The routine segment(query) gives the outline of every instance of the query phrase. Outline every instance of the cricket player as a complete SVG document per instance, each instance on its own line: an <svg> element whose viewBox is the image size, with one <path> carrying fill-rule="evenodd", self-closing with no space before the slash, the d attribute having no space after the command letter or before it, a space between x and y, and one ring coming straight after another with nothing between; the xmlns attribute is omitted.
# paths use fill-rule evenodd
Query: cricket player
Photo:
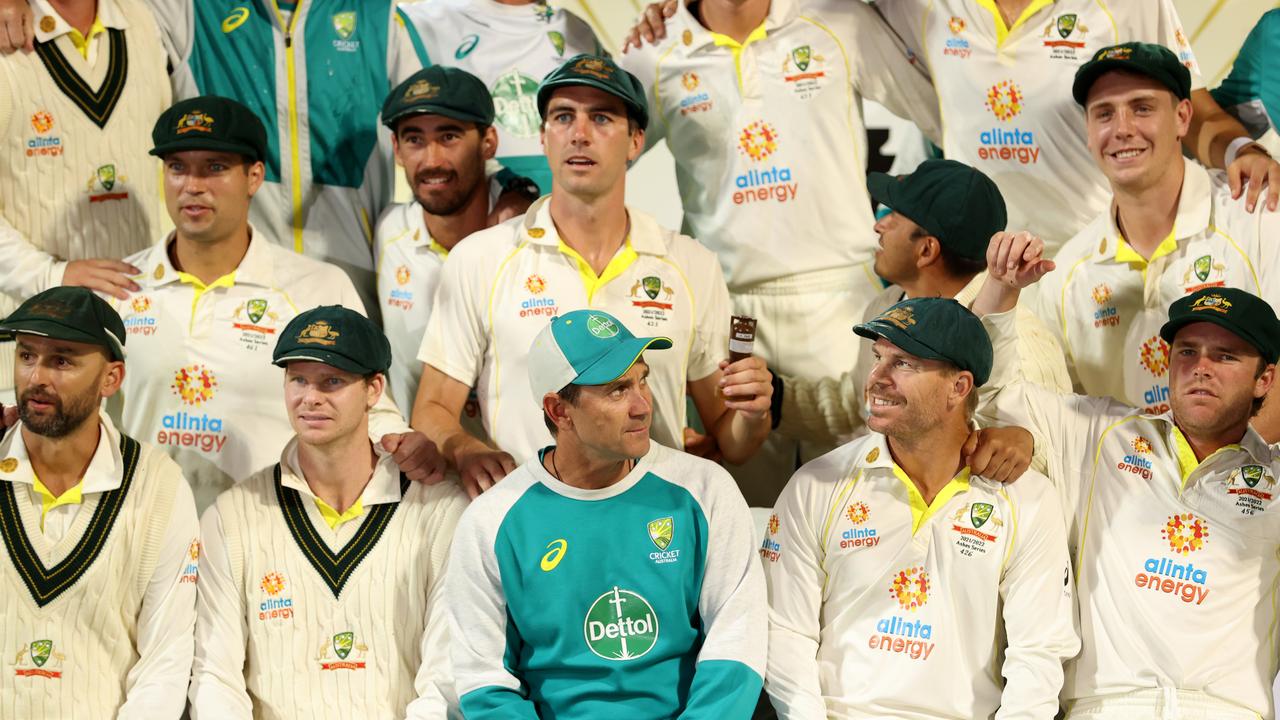
<svg viewBox="0 0 1280 720"><path fill-rule="evenodd" d="M389 373L389 392L400 407L412 408L423 366L416 358L430 317L442 266L451 249L467 236L490 226L490 212L499 190L485 179L485 164L496 152L499 137L494 126L494 103L481 79L463 70L437 65L416 72L389 93L382 110L382 121L391 131L395 156L415 197L413 202L393 206L379 222L376 234L378 298L384 330L391 344L393 360ZM470 416L477 416L472 428L480 426L475 406L469 401Z"/></svg>
<svg viewBox="0 0 1280 720"><path fill-rule="evenodd" d="M401 12L414 30L413 36L422 43L418 53L427 59L423 63L444 63L474 74L489 88L496 109L493 125L499 140L497 159L515 174L534 180L543 195L551 191L552 176L539 140L541 123L536 101L540 80L570 57L580 54L605 55L605 51L588 23L563 7L553 7L542 0L435 0L401 5Z"/></svg>
<svg viewBox="0 0 1280 720"><path fill-rule="evenodd" d="M1018 356L1010 351L1013 319L1010 312L1020 289L1053 268L1037 239L1020 234L993 237L989 258L991 277L974 306L984 319L997 355L991 415L1029 429L1067 510L1080 610L1081 654L1069 668L1063 695L1072 719L1230 720L1273 716L1275 588L1280 579L1280 512L1275 485L1280 459L1250 423L1272 387L1280 348L1280 322L1267 302L1239 288L1209 286L1173 301L1159 335L1169 346L1170 410L1149 414L1108 398L1058 394L1018 381Z"/></svg>
<svg viewBox="0 0 1280 720"><path fill-rule="evenodd" d="M117 718L121 720L175 720L181 716L192 660L199 539L192 493L178 466L163 451L121 433L100 407L102 400L117 393L125 377L125 329L119 315L87 288L56 287L34 295L0 323L0 331L14 335L17 345L16 372L20 421L0 438L0 532L4 546L0 563L0 645L5 663L0 676L0 717L46 720L73 718Z"/></svg>
<svg viewBox="0 0 1280 720"><path fill-rule="evenodd" d="M875 246L870 200L865 193L867 156L861 97L869 98L914 121L935 141L941 134L934 90L891 31L868 5L840 0L768 0L761 2L705 0L678 5L665 42L627 51L618 62L643 81L654 120L645 136L649 148L664 138L675 160L686 231L708 246L720 260L731 295L734 313L760 319L755 350L776 372L812 381L839 376L859 349L854 337L829 331L859 323L865 304L884 288L868 270ZM835 446L833 442L800 447L794 440L774 434L752 464L732 470L752 506L771 506L801 457L808 461Z"/></svg>
<svg viewBox="0 0 1280 720"><path fill-rule="evenodd" d="M1173 52L1159 45L1132 43L1102 49L1078 71L1072 92L1083 109L1094 164L1105 174L1111 189L1111 204L1061 250L1055 260L1060 269L1043 280L1043 290L1035 294L1038 315L1049 321L1066 351L1080 391L1091 396L1108 396L1155 415L1167 411L1171 404L1168 370L1169 348L1160 331L1172 301L1202 288L1241 287L1275 306L1280 300L1280 216L1271 212L1250 213L1244 199L1234 199L1226 178L1182 157L1181 143L1195 117L1191 94L1191 75ZM1280 403L1269 403L1253 423L1268 441L1280 440Z"/></svg>
<svg viewBox="0 0 1280 720"><path fill-rule="evenodd" d="M872 342L874 363L866 380L870 433L802 467L783 491L760 552L767 562L770 608L769 668L765 687L781 718L1054 718L1063 679L1062 663L1078 651L1065 531L1057 495L1045 477L1029 471L1010 486L972 473L962 456L978 391L991 372L992 352L979 319L954 299L910 298L853 330Z"/></svg>
<svg viewBox="0 0 1280 720"><path fill-rule="evenodd" d="M412 422L440 447L471 493L479 493L532 457L551 437L527 397L526 357L531 341L551 318L577 308L605 309L634 327L648 328L672 338L676 350L650 363L655 409L652 425L655 439L670 447L682 447L686 416L686 387L704 423L727 459L740 463L759 447L769 432L770 377L761 358L746 358L722 370L720 363L727 352L730 315L728 295L716 257L694 240L659 227L654 219L624 204L626 166L643 148L649 110L640 81L606 58L582 55L569 60L544 80L538 92L543 141L555 180L550 195L537 201L523 217L473 235L453 249L443 267L435 303L419 355L424 365ZM478 396L491 445L462 431L457 419L472 387ZM761 402L725 402L717 387L725 373L745 375Z"/></svg>
<svg viewBox="0 0 1280 720"><path fill-rule="evenodd" d="M893 210L874 225L880 237L874 268L877 275L893 283L876 296L864 312L864 324L906 298L951 297L968 307L986 279L986 251L992 235L1006 228L1006 209L999 188L981 171L951 160L926 160L912 173L895 177L875 172L868 177L868 185L872 198ZM851 371L812 383L801 377L783 376L779 432L801 439L808 438L834 443L863 431L869 414L864 385L874 363L872 345L862 342ZM1059 392L1070 392L1071 383L1061 348L1051 332L1028 309L1018 309L1018 351L1028 380Z"/></svg>
<svg viewBox="0 0 1280 720"><path fill-rule="evenodd" d="M764 671L766 611L760 565L751 549L756 532L747 507L729 474L717 465L651 441L649 431L655 407L649 383L650 361L674 345L667 337L636 338L618 317L592 309L567 312L544 325L528 351L527 373L532 393L524 402L537 406L555 440L484 495L463 515L454 540L446 589L455 677L463 713L469 720L551 717L567 720L607 718L746 718L755 706Z"/></svg>
<svg viewBox="0 0 1280 720"><path fill-rule="evenodd" d="M391 717L427 720L445 718L452 692L442 592L447 549L468 499L455 482L425 485L408 481L391 457L369 439L369 412L385 389L391 354L387 340L370 320L342 306L322 306L299 314L280 332L271 361L284 369L284 402L294 434L277 462L224 492L200 520L207 555L198 603L197 648L190 695L193 718L297 718Z"/></svg>
<svg viewBox="0 0 1280 720"><path fill-rule="evenodd" d="M299 312L326 303L338 303L361 312L365 309L349 278L338 267L299 255L271 241L266 231L248 223L250 203L263 182L267 137L261 122L247 107L227 98L204 96L177 102L154 122L152 152L163 160L165 202L176 229L160 243L125 260L144 271L134 279L141 289L126 300L113 299L135 350L133 370L123 382L124 408L117 408L123 429L166 449L184 469L201 511L232 483L271 463L293 433L274 392L284 374L266 362L282 328ZM383 397L372 424L375 440L389 434L387 445L412 473L418 460L427 462L426 479L439 455L417 434L399 437L407 428L390 400Z"/></svg>

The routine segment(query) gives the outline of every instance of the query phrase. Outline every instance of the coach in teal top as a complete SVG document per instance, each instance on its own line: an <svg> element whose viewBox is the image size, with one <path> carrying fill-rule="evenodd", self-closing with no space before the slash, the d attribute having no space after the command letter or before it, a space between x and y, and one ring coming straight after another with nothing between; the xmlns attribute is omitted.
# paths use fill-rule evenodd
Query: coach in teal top
<svg viewBox="0 0 1280 720"><path fill-rule="evenodd" d="M762 572L753 550L755 535L750 513L732 478L717 464L653 443L648 434L653 411L644 353L672 347L667 338L636 338L613 316L598 310L580 310L556 318L535 338L528 361L531 388L556 441L477 499L466 512L455 535L446 585L456 687L466 718L628 718L748 718L755 706L765 669L767 611Z"/></svg>
<svg viewBox="0 0 1280 720"><path fill-rule="evenodd" d="M1276 136L1280 115L1280 74L1275 71L1276 58L1280 56L1280 7L1264 14L1249 34L1236 57L1230 74L1212 94L1217 102L1238 118L1254 138L1260 138L1272 153L1280 149L1280 137Z"/></svg>

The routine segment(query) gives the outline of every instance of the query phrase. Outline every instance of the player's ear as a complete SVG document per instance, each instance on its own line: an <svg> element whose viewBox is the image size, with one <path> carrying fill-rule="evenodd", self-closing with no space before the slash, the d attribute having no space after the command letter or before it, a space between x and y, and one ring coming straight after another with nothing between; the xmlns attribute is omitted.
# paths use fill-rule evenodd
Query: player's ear
<svg viewBox="0 0 1280 720"><path fill-rule="evenodd" d="M251 198L259 190L265 179L265 164L261 161L253 161L246 164L246 169L249 179L249 194Z"/></svg>
<svg viewBox="0 0 1280 720"><path fill-rule="evenodd" d="M479 127L481 135L481 150L483 158L487 160L494 158L499 144L499 139L495 128L492 125Z"/></svg>

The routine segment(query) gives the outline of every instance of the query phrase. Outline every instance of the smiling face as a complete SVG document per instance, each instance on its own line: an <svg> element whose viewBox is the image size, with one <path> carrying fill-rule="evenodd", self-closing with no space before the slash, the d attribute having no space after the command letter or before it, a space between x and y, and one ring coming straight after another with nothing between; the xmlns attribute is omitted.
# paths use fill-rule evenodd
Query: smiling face
<svg viewBox="0 0 1280 720"><path fill-rule="evenodd" d="M110 360L101 346L20 333L17 337L15 375L19 417L26 428L37 435L54 439L67 436L88 422L94 421L101 400L114 394L119 388L124 376L124 363Z"/></svg>
<svg viewBox="0 0 1280 720"><path fill-rule="evenodd" d="M1179 329L1172 344L1169 369L1170 403L1177 424L1191 437L1214 439L1227 435L1242 434L1252 414L1254 399L1265 397L1274 379L1274 366L1264 364L1256 348L1235 334L1216 324L1198 321Z"/></svg>
<svg viewBox="0 0 1280 720"><path fill-rule="evenodd" d="M562 407L550 411L553 416L566 417L569 422L561 425L557 437L557 444L576 443L582 452L602 461L620 461L644 456L649 451L653 403L652 394L648 384L649 368L642 358L619 378L605 385L595 386L582 386L576 402L568 403L558 399L553 401Z"/></svg>
<svg viewBox="0 0 1280 720"><path fill-rule="evenodd" d="M243 157L233 153L197 150L171 153L164 157L164 191L166 206L180 238L200 243L213 243L233 236L247 226L250 200L262 184L265 170L261 162L246 163Z"/></svg>
<svg viewBox="0 0 1280 720"><path fill-rule="evenodd" d="M625 103L616 96L588 86L569 86L556 89L549 99L542 129L542 145L549 162L554 184L575 196L590 199L621 190L628 162L637 159L644 146L644 132L629 123Z"/></svg>
<svg viewBox="0 0 1280 720"><path fill-rule="evenodd" d="M397 162L405 168L405 176L416 200L430 215L447 216L458 212L477 193L487 192L484 169L486 160L495 156L498 142L496 131L492 126L481 127L473 123L433 114L408 116L397 122L393 145Z"/></svg>
<svg viewBox="0 0 1280 720"><path fill-rule="evenodd" d="M1100 77L1090 89L1086 106L1088 144L1095 162L1109 180L1113 188L1135 193L1155 185L1170 167L1181 162L1181 138L1188 133L1192 111L1190 101L1177 99L1164 85L1148 77L1115 70Z"/></svg>
<svg viewBox="0 0 1280 720"><path fill-rule="evenodd" d="M367 380L362 376L319 362L298 360L289 363L285 369L285 400L290 422L300 442L317 448L348 437L354 433L367 434L367 414L381 395L385 379L380 373Z"/></svg>
<svg viewBox="0 0 1280 720"><path fill-rule="evenodd" d="M908 353L884 338L876 338L873 347L874 364L865 384L865 399L869 408L868 428L892 438L910 442L918 439L949 422L967 422L964 408L967 396L975 390L972 375L941 361L921 358Z"/></svg>

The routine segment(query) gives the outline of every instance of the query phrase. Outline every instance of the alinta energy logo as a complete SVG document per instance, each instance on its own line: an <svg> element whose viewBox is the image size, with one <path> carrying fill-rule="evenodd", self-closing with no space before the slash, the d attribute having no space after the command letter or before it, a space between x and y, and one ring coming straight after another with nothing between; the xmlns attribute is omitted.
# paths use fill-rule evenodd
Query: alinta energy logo
<svg viewBox="0 0 1280 720"><path fill-rule="evenodd" d="M1145 480L1152 478L1153 466L1148 456L1152 453L1152 442L1145 437L1137 436L1130 443L1131 452L1127 451L1122 460L1117 463L1117 469L1140 476Z"/></svg>
<svg viewBox="0 0 1280 720"><path fill-rule="evenodd" d="M591 652L601 658L612 661L627 661L637 659L649 653L655 645L659 634L659 621L656 613L648 601L638 593L614 586L595 600L586 613L583 627L584 639Z"/></svg>
<svg viewBox="0 0 1280 720"><path fill-rule="evenodd" d="M547 281L540 275L535 273L528 276L522 286L533 296L521 301L519 316L523 318L544 316L549 318L558 314L558 307L553 297L542 297L547 288Z"/></svg>
<svg viewBox="0 0 1280 720"><path fill-rule="evenodd" d="M846 517L854 527L850 527L841 534L840 549L849 549L869 548L878 545L880 540L875 527L860 527L870 520L870 508L865 502L855 502L848 506L845 513Z"/></svg>
<svg viewBox="0 0 1280 720"><path fill-rule="evenodd" d="M265 573L259 584L263 596L259 606L259 621L278 620L289 620L293 614L293 602L287 591L287 582L285 576L276 570Z"/></svg>
<svg viewBox="0 0 1280 720"><path fill-rule="evenodd" d="M979 133L978 157L984 160L1001 161L1026 165L1038 163L1040 151L1033 132L1017 126L1010 127L1006 125L1021 115L1027 100L1020 87L1013 80L1005 80L991 86L986 93L985 106L1001 124Z"/></svg>
<svg viewBox="0 0 1280 720"><path fill-rule="evenodd" d="M26 149L25 153L27 157L44 156L52 157L61 155L64 150L61 137L48 135L55 125L55 121L53 115L47 111L41 110L34 113L30 119L30 124L37 135L26 141Z"/></svg>
<svg viewBox="0 0 1280 720"><path fill-rule="evenodd" d="M1113 303L1113 293L1109 285L1104 283L1095 286L1091 292L1092 299L1099 307L1094 313L1094 327L1114 327L1119 325L1120 318L1117 309Z"/></svg>
<svg viewBox="0 0 1280 720"><path fill-rule="evenodd" d="M746 171L736 177L733 202L739 205L764 201L786 202L796 198L799 182L792 182L792 168L769 163L767 167L763 164L778 151L780 144L780 136L774 125L758 119L743 127L737 136L737 145L740 154L748 160Z"/></svg>
<svg viewBox="0 0 1280 720"><path fill-rule="evenodd" d="M201 544L199 540L193 540L189 545L187 552L187 561L184 566L183 573L180 578L180 584L195 584L198 580L198 568L199 558L201 551Z"/></svg>
<svg viewBox="0 0 1280 720"><path fill-rule="evenodd" d="M962 59L968 58L972 52L970 42L963 35L966 28L965 20L956 16L952 16L947 24L952 36L947 38L943 52L943 56L952 56Z"/></svg>
<svg viewBox="0 0 1280 720"><path fill-rule="evenodd" d="M873 632L868 639L869 648L902 655L913 660L927 660L935 646L932 625L919 619L912 620L896 615L891 615L877 621ZM930 587L928 573L922 567L912 567L897 571L890 586L890 595L896 599L903 610L914 611L924 606L927 601Z"/></svg>
<svg viewBox="0 0 1280 720"><path fill-rule="evenodd" d="M156 319L149 314L153 306L148 296L142 295L135 295L127 306L120 308L123 310L127 308L130 312L123 317L122 321L127 333L131 335L151 336L156 332Z"/></svg>
<svg viewBox="0 0 1280 720"><path fill-rule="evenodd" d="M156 444L176 447L193 448L205 453L216 453L222 450L227 437L223 432L223 419L216 416L184 410L162 415L162 429L157 433ZM195 364L175 370L170 388L172 393L179 398L185 407L199 409L215 397L218 386L218 382L214 373L203 365Z"/></svg>
<svg viewBox="0 0 1280 720"><path fill-rule="evenodd" d="M681 115L688 115L693 113L709 111L713 105L710 95L704 90L700 90L701 80L697 72L689 71L681 74L681 85L687 94L679 101L678 108Z"/></svg>
<svg viewBox="0 0 1280 720"><path fill-rule="evenodd" d="M1138 362L1157 382L1143 392L1144 412L1156 414L1169 410L1169 387L1165 379L1169 364L1170 346L1160 335L1153 335L1141 344L1139 351Z"/></svg>
<svg viewBox="0 0 1280 720"><path fill-rule="evenodd" d="M391 289L389 295L387 303L391 307L398 307L407 311L412 309L414 296L412 291L404 288L411 279L411 271L406 265L401 265L396 268L395 277L398 287Z"/></svg>
<svg viewBox="0 0 1280 720"><path fill-rule="evenodd" d="M1181 561L1187 556L1202 549L1208 541L1210 535L1208 522L1192 513L1180 513L1169 516L1160 531L1161 538L1168 543L1170 550L1181 558L1153 556L1146 559L1141 569L1135 576L1135 586L1173 596L1188 604L1202 605L1209 592L1207 570L1189 561Z"/></svg>
<svg viewBox="0 0 1280 720"><path fill-rule="evenodd" d="M774 539L781 527L780 520L776 514L772 514L767 525L767 534L762 543L759 553L762 558L770 562L775 562L779 559L782 545Z"/></svg>

